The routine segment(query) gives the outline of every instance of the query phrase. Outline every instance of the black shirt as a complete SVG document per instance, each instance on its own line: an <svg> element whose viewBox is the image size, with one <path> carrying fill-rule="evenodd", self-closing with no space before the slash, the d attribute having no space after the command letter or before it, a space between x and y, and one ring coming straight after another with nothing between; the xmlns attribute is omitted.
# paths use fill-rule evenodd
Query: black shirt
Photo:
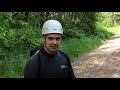
<svg viewBox="0 0 120 90"><path fill-rule="evenodd" d="M39 53L35 54L32 56L31 56L26 65L24 74L24 78L39 78L37 77L42 78L75 78L75 77L71 64L70 59L67 54L63 53L65 52L60 51L55 54L50 54L48 53L42 48Z"/></svg>

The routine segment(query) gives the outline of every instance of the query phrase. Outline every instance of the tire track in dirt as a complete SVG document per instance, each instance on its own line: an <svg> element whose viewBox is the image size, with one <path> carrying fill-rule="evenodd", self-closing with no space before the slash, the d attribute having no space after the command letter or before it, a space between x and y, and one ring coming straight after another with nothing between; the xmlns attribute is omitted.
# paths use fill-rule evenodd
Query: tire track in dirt
<svg viewBox="0 0 120 90"><path fill-rule="evenodd" d="M117 35L116 33L116 35L112 37L101 45L101 46L89 53L79 58L79 59L72 63L73 69L77 78L120 78L120 33L119 31Z"/></svg>

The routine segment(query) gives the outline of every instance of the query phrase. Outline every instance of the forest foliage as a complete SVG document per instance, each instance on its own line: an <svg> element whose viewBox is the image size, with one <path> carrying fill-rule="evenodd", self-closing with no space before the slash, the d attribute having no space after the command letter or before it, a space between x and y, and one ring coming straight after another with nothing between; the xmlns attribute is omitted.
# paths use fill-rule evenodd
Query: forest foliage
<svg viewBox="0 0 120 90"><path fill-rule="evenodd" d="M31 48L41 44L41 29L44 22L49 19L56 19L62 23L64 32L63 39L70 38L81 38L85 36L88 36L93 35L98 36L102 38L106 38L110 36L109 35L106 30L101 30L101 27L105 26L108 27L118 25L120 24L120 17L119 19L120 13L118 12L0 12L0 52L0 56L1 60L5 58L5 57L8 53L6 52L11 52L11 53L15 50L20 49L22 53L23 51L23 50L27 49L31 49ZM105 33L107 34L102 34Z"/></svg>

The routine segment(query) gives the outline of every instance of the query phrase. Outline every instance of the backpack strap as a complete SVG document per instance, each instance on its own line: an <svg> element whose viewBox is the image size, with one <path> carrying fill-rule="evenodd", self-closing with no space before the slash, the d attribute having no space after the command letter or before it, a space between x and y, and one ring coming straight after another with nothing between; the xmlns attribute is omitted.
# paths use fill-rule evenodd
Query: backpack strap
<svg viewBox="0 0 120 90"><path fill-rule="evenodd" d="M35 54L35 53L37 50L41 50L43 47L43 45L39 45L41 46L37 46L31 49L30 52L30 57Z"/></svg>
<svg viewBox="0 0 120 90"><path fill-rule="evenodd" d="M36 77L40 78L41 65L40 54L39 55L40 51L41 50L38 50L34 53L37 54L38 58L38 76Z"/></svg>
<svg viewBox="0 0 120 90"><path fill-rule="evenodd" d="M34 53L36 54L40 52L40 50L38 50Z"/></svg>
<svg viewBox="0 0 120 90"><path fill-rule="evenodd" d="M63 58L67 60L68 63L68 58L67 58L65 54L64 56L64 53L60 51L58 51L62 56Z"/></svg>

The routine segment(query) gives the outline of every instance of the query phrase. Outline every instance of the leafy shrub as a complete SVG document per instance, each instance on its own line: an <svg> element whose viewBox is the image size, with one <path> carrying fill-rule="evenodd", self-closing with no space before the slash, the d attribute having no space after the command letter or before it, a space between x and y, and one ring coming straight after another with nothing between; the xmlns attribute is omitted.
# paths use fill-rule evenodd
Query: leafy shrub
<svg viewBox="0 0 120 90"><path fill-rule="evenodd" d="M63 38L79 38L84 36L84 32L81 30L77 28L73 28L71 29L65 29L64 31Z"/></svg>
<svg viewBox="0 0 120 90"><path fill-rule="evenodd" d="M19 49L17 50L21 49L22 50L27 49L34 46L41 44L41 40L40 37L41 39L41 34L40 30L32 27L27 23L22 21L18 21L21 23L22 27L18 29L16 28L10 28L4 25L2 25L6 27L5 28L1 27L0 28L1 33L0 34L0 56L1 58L5 58L5 55L7 55L7 52L11 52L12 53L13 51Z"/></svg>

